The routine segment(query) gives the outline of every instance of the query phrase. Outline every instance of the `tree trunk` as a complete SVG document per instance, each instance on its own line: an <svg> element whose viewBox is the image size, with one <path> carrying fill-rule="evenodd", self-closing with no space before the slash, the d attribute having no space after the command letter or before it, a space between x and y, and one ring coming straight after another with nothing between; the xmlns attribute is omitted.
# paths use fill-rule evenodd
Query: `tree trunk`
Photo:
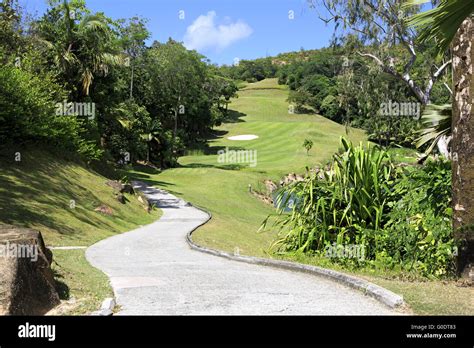
<svg viewBox="0 0 474 348"><path fill-rule="evenodd" d="M147 164L150 163L150 141L148 141L147 144L147 156L146 158Z"/></svg>
<svg viewBox="0 0 474 348"><path fill-rule="evenodd" d="M131 75L130 90L130 99L133 99L133 90L134 74L134 69L133 64L132 62L131 69L132 67L131 71Z"/></svg>
<svg viewBox="0 0 474 348"><path fill-rule="evenodd" d="M173 157L176 151L176 140L178 125L178 118L179 112L181 105L180 103L181 99L181 95L178 96L177 104L174 111L175 116L174 119L173 139L172 142L172 155Z"/></svg>
<svg viewBox="0 0 474 348"><path fill-rule="evenodd" d="M173 142L172 147L173 155L176 150L176 138L177 134L178 118L178 111L179 105L178 108L175 109L174 126L173 131Z"/></svg>
<svg viewBox="0 0 474 348"><path fill-rule="evenodd" d="M473 82L472 77L473 69L472 64L474 56L472 37L474 27L471 16L463 22L452 43L453 59L453 83L454 87L453 94L452 141L453 203L453 227L455 239L460 243L457 260L457 271L459 275L467 276L473 263L474 243L474 118L471 114Z"/></svg>

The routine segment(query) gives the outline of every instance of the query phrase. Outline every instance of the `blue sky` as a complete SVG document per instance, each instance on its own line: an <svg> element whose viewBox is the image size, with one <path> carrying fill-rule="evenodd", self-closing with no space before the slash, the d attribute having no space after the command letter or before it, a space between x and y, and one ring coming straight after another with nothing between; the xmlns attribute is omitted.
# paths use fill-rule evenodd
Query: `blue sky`
<svg viewBox="0 0 474 348"><path fill-rule="evenodd" d="M132 17L137 15L149 19L148 28L152 34L152 40L165 41L170 37L179 41L183 41L188 48L195 49L209 58L213 63L224 64L232 64L235 58L248 59L275 55L279 53L298 50L302 47L306 49L318 48L327 46L333 32L332 26L326 26L318 17L318 12L308 8L306 0L148 0L86 0L87 6L94 12L102 12L114 19ZM29 12L41 15L47 7L46 0L19 0Z"/></svg>

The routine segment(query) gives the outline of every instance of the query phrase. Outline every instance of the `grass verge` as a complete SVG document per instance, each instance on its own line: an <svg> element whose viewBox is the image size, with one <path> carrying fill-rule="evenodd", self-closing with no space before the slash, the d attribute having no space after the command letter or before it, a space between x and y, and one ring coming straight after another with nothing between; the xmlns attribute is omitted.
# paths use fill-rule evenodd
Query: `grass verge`
<svg viewBox="0 0 474 348"><path fill-rule="evenodd" d="M0 160L0 223L10 224L21 227L29 227L40 231L43 235L45 242L48 246L89 246L98 241L118 233L124 232L155 221L161 213L157 210L148 214L134 195L126 195L127 203L122 205L113 194L113 189L105 184L109 179L84 165L43 149L30 147L16 149L11 148L1 151ZM84 314L97 309L104 298L112 293L106 276L87 263L83 250L53 250L55 262L54 267L62 299L68 301L63 314ZM106 205L112 209L113 215L106 215L93 210L101 205ZM14 155L19 153L21 157Z"/></svg>

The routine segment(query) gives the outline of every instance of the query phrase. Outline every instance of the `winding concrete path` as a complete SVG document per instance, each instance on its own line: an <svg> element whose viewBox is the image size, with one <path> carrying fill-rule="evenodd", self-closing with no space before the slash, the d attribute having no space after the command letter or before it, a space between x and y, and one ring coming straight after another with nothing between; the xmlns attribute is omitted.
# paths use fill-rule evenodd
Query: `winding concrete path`
<svg viewBox="0 0 474 348"><path fill-rule="evenodd" d="M186 233L208 220L207 214L187 204L182 200L166 192L143 184L135 183L163 212L162 218L151 224L133 231L111 237L88 248L86 255L89 262L109 276L122 315L331 315L384 315L397 314L385 306L361 293L329 280L311 275L268 267L237 262L191 250L186 241Z"/></svg>

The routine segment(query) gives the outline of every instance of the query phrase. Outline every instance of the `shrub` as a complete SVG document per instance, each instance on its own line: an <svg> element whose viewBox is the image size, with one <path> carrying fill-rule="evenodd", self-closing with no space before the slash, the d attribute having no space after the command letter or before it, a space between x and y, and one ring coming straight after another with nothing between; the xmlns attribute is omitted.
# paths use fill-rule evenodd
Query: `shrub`
<svg viewBox="0 0 474 348"><path fill-rule="evenodd" d="M321 104L321 106L320 110L323 115L324 116L334 121L338 122L342 122L342 113L340 109L339 104L336 97L332 95L327 95L324 99Z"/></svg>
<svg viewBox="0 0 474 348"><path fill-rule="evenodd" d="M287 192L286 197L297 197L297 203L292 213L284 216L280 223L281 227L289 226L289 232L274 244L279 250L322 251L326 246L335 242L339 244L346 243L359 243L360 231L365 229L378 230L383 222L386 205L390 190L389 184L393 181L394 171L388 153L374 146L355 147L345 139L340 139L344 151L340 154L336 154L327 171L323 172L324 177L320 178L319 174L315 174L305 181L295 184L282 192Z"/></svg>
<svg viewBox="0 0 474 348"><path fill-rule="evenodd" d="M403 269L420 273L426 276L434 276L438 277L452 274L454 270L454 257L456 246L453 239L451 223L451 164L446 161L433 161L420 168L410 168L395 185L393 190L394 196L391 205L391 211L388 215L389 219L385 226L383 233L378 236L378 241L375 252L380 253L385 251L391 253L393 260L402 265Z"/></svg>
<svg viewBox="0 0 474 348"><path fill-rule="evenodd" d="M2 66L0 70L0 143L13 142L19 144L32 141L58 145L65 149L78 152L88 157L95 157L99 155L94 143L88 142L81 138L81 120L74 116L56 116L56 103L65 100L66 96L62 89L48 76L37 77L27 72L11 66Z"/></svg>
<svg viewBox="0 0 474 348"><path fill-rule="evenodd" d="M285 200L292 196L296 202L292 211L288 214L281 209L276 224L280 230L280 238L275 241L272 247L275 252L301 252L314 253L324 257L329 246L343 247L349 245L357 245L364 249L364 259L332 258L333 261L354 266L405 271L428 277L443 277L453 275L455 247L451 226L451 187L450 164L446 162L429 162L423 167L396 168L387 152L376 146L356 147L342 138L342 153L336 154L326 171L313 174L303 182L296 183L281 191L278 197L278 206L287 207Z"/></svg>

